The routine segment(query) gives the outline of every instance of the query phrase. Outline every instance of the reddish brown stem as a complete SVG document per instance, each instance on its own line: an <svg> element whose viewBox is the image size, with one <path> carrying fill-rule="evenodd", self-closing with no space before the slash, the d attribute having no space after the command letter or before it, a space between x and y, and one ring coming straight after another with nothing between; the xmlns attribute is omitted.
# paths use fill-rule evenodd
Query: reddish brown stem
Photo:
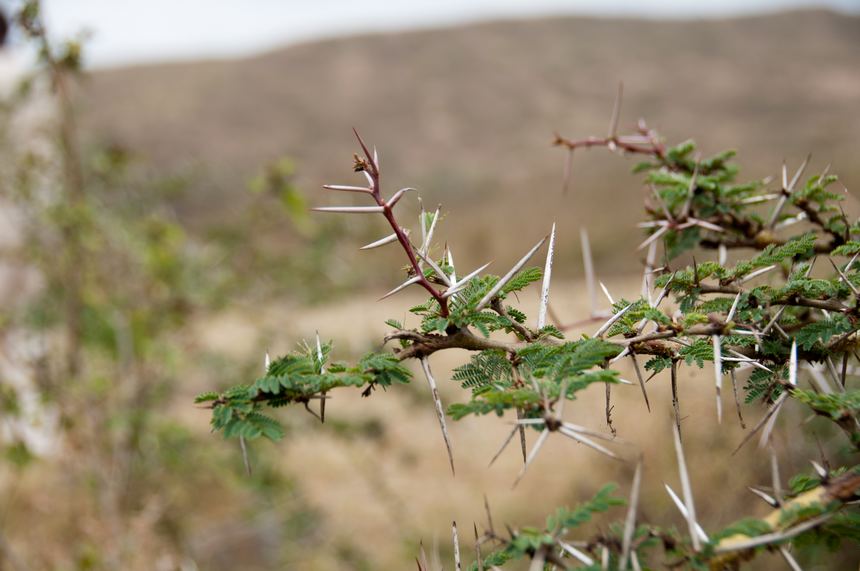
<svg viewBox="0 0 860 571"><path fill-rule="evenodd" d="M365 156L368 165L367 172L371 180L371 194L378 206L383 207L383 215L390 225L409 260L412 268L420 279L417 283L421 285L440 304L440 316L445 317L449 316L448 299L443 297L442 293L436 289L424 275L416 256L411 243L402 228L398 223L393 212L393 207L382 198L379 167L373 154L369 150L356 130L352 129Z"/></svg>
<svg viewBox="0 0 860 571"><path fill-rule="evenodd" d="M558 146L563 146L572 151L578 148L605 147L612 149L617 148L630 153L651 155L665 163L665 148L653 131L640 121L638 138L646 140L633 142L634 136L620 136L614 135L602 138L592 136L577 140L572 140L557 134L554 144Z"/></svg>

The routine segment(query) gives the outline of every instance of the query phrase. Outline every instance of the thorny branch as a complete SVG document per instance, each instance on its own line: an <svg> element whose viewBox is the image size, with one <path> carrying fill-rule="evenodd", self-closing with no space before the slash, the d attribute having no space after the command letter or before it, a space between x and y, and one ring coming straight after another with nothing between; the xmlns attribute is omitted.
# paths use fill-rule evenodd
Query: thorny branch
<svg viewBox="0 0 860 571"><path fill-rule="evenodd" d="M768 443L780 409L789 397L805 403L811 411L838 424L860 450L860 426L855 409L834 410L829 401L810 401L809 395L844 395L849 361L858 345L860 276L850 270L853 260L842 268L834 265L843 286L827 285L825 291L743 285L779 267L786 281L797 264L818 255L832 256L836 247L855 244L846 216L826 218L828 197L808 198L828 184L823 173L802 191L796 189L806 162L790 181L784 167L780 192L760 192L766 184L733 187L731 192L721 193L720 184L729 184L735 173L725 165L729 155L706 160L687 156L695 147L667 147L658 134L641 120L632 135L619 135L620 90L607 136L570 139L557 135L555 143L569 151L600 146L619 153L643 155L653 161L645 165L668 189L651 188L654 201L645 206L651 219L640 225L651 233L639 249L648 247L642 298L636 302L615 301L604 286L613 310L605 316L593 306L590 321L606 319L592 337L616 345L621 354L591 364L604 369L622 357L642 355L664 359L671 374L673 420L684 501L666 487L689 526L691 550L676 536L646 525L646 534L634 539L637 516L635 506L629 510L622 541L611 533L577 545L562 539L561 531L551 534L552 542L524 550L536 570L548 563L565 568L567 555L591 566L599 556L605 569L613 553L639 568L637 549L649 538L660 538L669 551L683 553L682 563L696 561L718 569L752 556L754 546L787 540L801 528L781 529L774 520L774 533L749 540L728 538L710 545L716 555L709 556L702 546L711 542L697 521L680 438L681 422L678 394L678 366L683 362L706 360L700 348L712 346L719 422L721 418L721 386L724 373L730 371L736 399L735 372L752 367L767 373L768 383L760 398L771 407L743 442L761 431L760 445ZM394 207L408 189L402 189L386 201L382 196L378 155L355 133L364 156L355 156L355 170L367 176L368 187L327 186L330 190L368 193L376 206L317 208L325 212L382 213L394 233L364 248L399 242L410 262L410 278L388 295L419 283L439 306L429 318L442 318L443 326L411 330L399 325L384 339L401 343L392 350L398 362L419 359L430 384L453 470L453 461L443 411L427 359L440 350L459 349L475 352L503 352L512 372L511 391L532 391L535 405L524 414L519 400L507 405L518 410L517 421L499 453L528 424L542 432L525 461L518 482L551 433L560 433L615 458L611 451L588 439L587 435L611 440L615 433L607 383L606 417L613 435L603 435L564 421L561 413L567 394L567 380L552 399L534 377L522 371L521 354L536 347L568 346L544 332L543 325L548 310L549 270L544 277L537 331L527 327L504 305L502 287L544 243L543 239L485 294L472 309L476 314L487 308L504 321L513 338L496 338L475 326L450 323L452 301L485 266L457 281L449 249L444 270L429 257L429 236L416 248L394 215ZM727 270L726 249L747 248L769 255L794 246L796 240L779 237L778 230L803 220L816 232L809 245L771 263ZM691 269L672 271L670 248L692 230L695 246L719 250L721 272L705 271L716 283L703 283L695 258ZM783 509L803 504L809 499L848 501L856 498L860 477L851 472L785 504ZM798 344L800 335L837 317L845 320L836 334ZM491 541L507 549L515 546L516 531L506 540L491 529L476 542L480 560L480 544ZM813 376L812 392L799 388L798 368L804 362ZM748 207L779 200L769 217L747 215ZM583 249L589 291L596 291L590 257ZM684 309L659 306L673 292ZM654 279L668 276L661 293L653 300ZM664 266L656 268L656 250L661 243L666 251ZM551 269L555 230L553 226L546 268ZM826 523L826 518L802 522L803 530ZM793 205L800 214L790 218L782 213L786 205ZM636 369L646 402L645 381L637 363ZM693 307L711 307L693 320ZM841 376L832 360L842 357ZM304 403L324 395L303 396ZM639 497L637 476L632 497ZM783 548L781 554L790 562L791 555ZM824 375L828 372L836 384L831 385Z"/></svg>

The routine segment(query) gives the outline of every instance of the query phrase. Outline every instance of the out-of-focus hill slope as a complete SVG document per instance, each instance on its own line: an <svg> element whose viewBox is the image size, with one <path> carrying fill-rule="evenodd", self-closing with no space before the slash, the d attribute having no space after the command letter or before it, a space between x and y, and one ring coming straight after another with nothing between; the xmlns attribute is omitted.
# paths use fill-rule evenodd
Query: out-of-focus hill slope
<svg viewBox="0 0 860 571"><path fill-rule="evenodd" d="M758 17L687 22L565 17L479 24L455 28L336 39L294 46L248 59L147 66L96 72L85 86L84 125L99 139L128 145L154 161L163 172L197 165L196 191L179 205L182 214L202 223L229 220L245 196L245 181L266 161L285 154L297 159L302 189L320 201L331 199L316 189L322 182L351 181L352 125L379 147L389 188L407 185L419 187L426 201L449 210L445 236L459 246L466 258L511 259L546 231L553 219L561 222L561 255L577 255L579 225L589 227L601 266L608 271L630 260L639 232L633 227L641 208L641 183L628 173L633 163L595 150L575 157L572 193L560 193L563 152L549 147L554 130L572 136L605 133L617 82L626 84L622 126L632 126L640 115L659 128L671 142L694 137L706 153L737 147L746 176L776 174L784 157L794 166L811 151L815 170L831 162L850 190L860 187L860 17L820 11L799 11ZM610 260L610 247L625 253ZM517 243L514 253L500 250Z"/></svg>

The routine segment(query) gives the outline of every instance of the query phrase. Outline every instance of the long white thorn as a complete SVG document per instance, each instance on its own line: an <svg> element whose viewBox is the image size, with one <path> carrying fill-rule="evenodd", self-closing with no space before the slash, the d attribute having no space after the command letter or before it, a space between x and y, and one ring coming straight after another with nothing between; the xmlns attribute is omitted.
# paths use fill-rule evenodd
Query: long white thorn
<svg viewBox="0 0 860 571"><path fill-rule="evenodd" d="M417 191L417 189L411 187L407 187L399 190L386 202L389 207L394 207L407 192L413 191Z"/></svg>
<svg viewBox="0 0 860 571"><path fill-rule="evenodd" d="M545 428L541 433L527 457L526 461L522 468L513 485L515 487L525 474L529 465L531 464L546 441L549 435L549 430Z"/></svg>
<svg viewBox="0 0 860 571"><path fill-rule="evenodd" d="M587 435L610 442L619 443L623 443L624 441L612 435L600 433L579 425L567 422L562 422L561 426L568 431L576 433L578 435Z"/></svg>
<svg viewBox="0 0 860 571"><path fill-rule="evenodd" d="M505 440L502 445L497 452L493 457L490 462L488 466L492 466L514 437L520 429L520 425L516 424L515 425L508 436Z"/></svg>
<svg viewBox="0 0 860 571"><path fill-rule="evenodd" d="M452 286L456 286L458 283L454 261L452 252L450 248L451 247L447 247L447 265L451 268L451 272L450 279L452 283Z"/></svg>
<svg viewBox="0 0 860 571"><path fill-rule="evenodd" d="M559 541L559 544L563 550L577 560L585 565L589 566L594 565L594 560L589 556L580 550L570 544L563 541Z"/></svg>
<svg viewBox="0 0 860 571"><path fill-rule="evenodd" d="M634 370L637 376L642 393L645 401L646 407L649 413L651 412L649 399L647 393L644 378L639 367L638 361L635 353L631 352L630 356L634 366Z"/></svg>
<svg viewBox="0 0 860 571"><path fill-rule="evenodd" d="M438 206L433 216L433 219L429 228L426 233L426 236L422 244L421 249L421 253L428 254L437 223L439 219L441 206Z"/></svg>
<svg viewBox="0 0 860 571"><path fill-rule="evenodd" d="M860 291L858 291L857 287L850 281L845 273L841 270L839 268L832 260L829 260L831 264L840 276L841 280L845 282L849 287L855 296L860 295Z"/></svg>
<svg viewBox="0 0 860 571"><path fill-rule="evenodd" d="M741 278L738 282L740 284L747 282L776 268L778 266L775 264L757 270Z"/></svg>
<svg viewBox="0 0 860 571"><path fill-rule="evenodd" d="M786 190L791 194L794 190L795 186L799 180L806 168L811 158L811 155L807 155L807 156L794 175L788 186Z"/></svg>
<svg viewBox="0 0 860 571"><path fill-rule="evenodd" d="M246 471L246 475L250 477L252 473L251 465L249 459L246 443L244 436L239 436L240 447L243 459L243 463Z"/></svg>
<svg viewBox="0 0 860 571"><path fill-rule="evenodd" d="M348 213L363 214L382 213L385 209L380 206L335 206L333 207L315 207L310 210L319 212L338 213Z"/></svg>
<svg viewBox="0 0 860 571"><path fill-rule="evenodd" d="M788 392L783 392L779 397L774 404L773 410L773 414L769 414L762 430L758 443L758 448L764 448L766 444L770 441L770 436L773 431L773 428L776 424L776 420L779 416L779 411L782 410L782 406L788 396Z"/></svg>
<svg viewBox="0 0 860 571"><path fill-rule="evenodd" d="M550 235L544 271L538 315L537 324L537 329L540 330L545 326L546 320L553 263L556 234L556 224L553 223Z"/></svg>
<svg viewBox="0 0 860 571"><path fill-rule="evenodd" d="M762 335L765 335L770 329L779 319L787 306L781 306L777 311L769 322L761 332Z"/></svg>
<svg viewBox="0 0 860 571"><path fill-rule="evenodd" d="M796 184L806 167L811 157L809 154L796 172L790 183L787 181L787 169L785 164L783 164L782 173L782 179L783 193L781 193L780 198L769 220L768 227L772 229L774 228L783 209L789 197L793 192Z"/></svg>
<svg viewBox="0 0 860 571"><path fill-rule="evenodd" d="M418 200L419 204L419 224L421 231L421 243L422 247L427 241L426 209L424 209L423 202L419 196Z"/></svg>
<svg viewBox="0 0 860 571"><path fill-rule="evenodd" d="M450 280L441 268L428 256L420 250L415 250L415 252L421 260L425 262L434 272L445 285L449 287L452 285Z"/></svg>
<svg viewBox="0 0 860 571"><path fill-rule="evenodd" d="M502 289L530 259L534 254L544 243L548 237L544 237L522 258L510 269L479 302L476 307L476 311L482 310Z"/></svg>
<svg viewBox="0 0 860 571"><path fill-rule="evenodd" d="M620 115L623 93L623 82L619 82L616 98L614 103L609 127L608 136L611 139L616 137Z"/></svg>
<svg viewBox="0 0 860 571"><path fill-rule="evenodd" d="M334 191L351 192L363 193L372 194L372 188L343 185L323 185L324 190L325 189Z"/></svg>
<svg viewBox="0 0 860 571"><path fill-rule="evenodd" d="M734 300L730 310L726 318L727 322L732 320L736 312L739 302L741 295L739 292Z"/></svg>
<svg viewBox="0 0 860 571"><path fill-rule="evenodd" d="M622 541L622 552L619 567L619 569L626 569L630 553L631 546L636 524L636 519L639 497L641 481L642 459L640 458L637 464L634 476L625 524Z"/></svg>
<svg viewBox="0 0 860 571"><path fill-rule="evenodd" d="M421 364L431 390L432 395L446 448L452 473L455 474L453 455L450 440L446 423L444 410L435 380L430 370L429 361L425 358L421 358Z"/></svg>
<svg viewBox="0 0 860 571"><path fill-rule="evenodd" d="M610 305L614 305L614 300L607 288L602 281L601 282L600 280L599 285L610 304Z"/></svg>
<svg viewBox="0 0 860 571"><path fill-rule="evenodd" d="M781 545L779 548L780 553L786 562L793 571L804 571L785 546Z"/></svg>
<svg viewBox="0 0 860 571"><path fill-rule="evenodd" d="M319 332L317 329L316 334L316 343L317 357L320 364L320 373L323 374L325 373L325 368L323 363L324 359ZM323 424L325 422L325 418L326 396L325 392L322 392L322 397L324 397L320 399L320 419Z"/></svg>
<svg viewBox="0 0 860 571"><path fill-rule="evenodd" d="M456 521L452 521L452 535L454 551L454 555L455 567L456 571L461 571L461 561L459 539L457 526Z"/></svg>
<svg viewBox="0 0 860 571"><path fill-rule="evenodd" d="M383 300L401 291L407 287L414 284L419 282L422 278L419 276L415 276L410 278L403 283L393 289L377 300L379 301Z"/></svg>
<svg viewBox="0 0 860 571"><path fill-rule="evenodd" d="M712 338L713 346L714 368L716 392L716 406L718 423L721 423L722 415L722 401L721 397L722 373L721 337L718 335L713 335Z"/></svg>
<svg viewBox="0 0 860 571"><path fill-rule="evenodd" d="M377 248L392 243L397 242L398 238L397 233L393 233L385 237L374 242L368 244L360 248L360 250L368 250ZM409 229L401 229L408 237L409 234Z"/></svg>
<svg viewBox="0 0 860 571"><path fill-rule="evenodd" d="M615 460L619 460L619 456L607 448L601 445L580 433L572 430L564 426L563 426L557 431L561 434L575 441L593 449Z"/></svg>
<svg viewBox="0 0 860 571"><path fill-rule="evenodd" d="M609 318L606 322L601 325L599 329L595 332L594 337L600 337L615 323L628 311L633 307L632 303L627 306Z"/></svg>
<svg viewBox="0 0 860 571"><path fill-rule="evenodd" d="M444 299L464 289L472 279L489 266L493 262L488 262L482 266L462 278L449 288L443 295Z"/></svg>
<svg viewBox="0 0 860 571"><path fill-rule="evenodd" d="M783 498L781 481L776 453L772 445L769 447L771 464L772 486L774 497L779 505L783 503Z"/></svg>
<svg viewBox="0 0 860 571"><path fill-rule="evenodd" d="M586 229L580 227L580 235L582 247L582 255L587 289L588 293L592 316L598 313L593 260L590 245L589 237Z"/></svg>
<svg viewBox="0 0 860 571"><path fill-rule="evenodd" d="M664 487L675 505L684 518L688 520L688 512L686 507L683 502L669 485L664 483ZM695 532L702 542L709 543L709 539L706 533L700 525L696 522L695 528Z"/></svg>
<svg viewBox="0 0 860 571"><path fill-rule="evenodd" d="M644 241L638 246L637 250L642 250L653 242L654 242L658 239L669 230L669 226L664 224L660 229L653 233Z"/></svg>
<svg viewBox="0 0 860 571"><path fill-rule="evenodd" d="M788 392L783 392L771 406L768 410L764 417L762 417L753 429L747 433L747 434L732 454L737 452L742 447L760 430L772 419L775 419L781 407L788 397Z"/></svg>
<svg viewBox="0 0 860 571"><path fill-rule="evenodd" d="M791 385L796 387L798 381L797 377L798 369L797 344L796 340L793 339L790 354L789 381Z"/></svg>
<svg viewBox="0 0 860 571"><path fill-rule="evenodd" d="M755 495L762 499L766 503L772 507L779 507L779 502L773 497L759 489L751 487L746 488Z"/></svg>
<svg viewBox="0 0 860 571"><path fill-rule="evenodd" d="M698 552L701 548L701 544L700 539L697 533L697 525L694 501L690 479L688 473L683 449L680 438L680 434L676 426L673 423L673 434L680 478L682 486L682 492L687 513L686 516L689 530L694 550Z"/></svg>
<svg viewBox="0 0 860 571"><path fill-rule="evenodd" d="M320 336L318 331L316 331L316 345L317 357L320 365L320 373L325 373L325 368L323 362L324 357L322 349Z"/></svg>

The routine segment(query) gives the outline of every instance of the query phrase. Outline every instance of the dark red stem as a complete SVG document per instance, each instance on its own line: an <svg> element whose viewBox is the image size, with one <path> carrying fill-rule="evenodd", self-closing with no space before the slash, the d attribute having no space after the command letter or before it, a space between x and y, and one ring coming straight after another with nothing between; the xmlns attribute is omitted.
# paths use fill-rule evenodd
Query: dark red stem
<svg viewBox="0 0 860 571"><path fill-rule="evenodd" d="M379 206L383 207L383 215L389 223L406 254L415 273L421 279L417 282L440 304L440 316L445 317L449 316L448 299L443 297L442 293L435 288L424 275L414 251L411 243L399 224L398 224L393 211L393 207L384 200L381 193L380 172L374 156L367 147L356 130L352 129L362 149L368 164L367 171L371 179L371 195Z"/></svg>

